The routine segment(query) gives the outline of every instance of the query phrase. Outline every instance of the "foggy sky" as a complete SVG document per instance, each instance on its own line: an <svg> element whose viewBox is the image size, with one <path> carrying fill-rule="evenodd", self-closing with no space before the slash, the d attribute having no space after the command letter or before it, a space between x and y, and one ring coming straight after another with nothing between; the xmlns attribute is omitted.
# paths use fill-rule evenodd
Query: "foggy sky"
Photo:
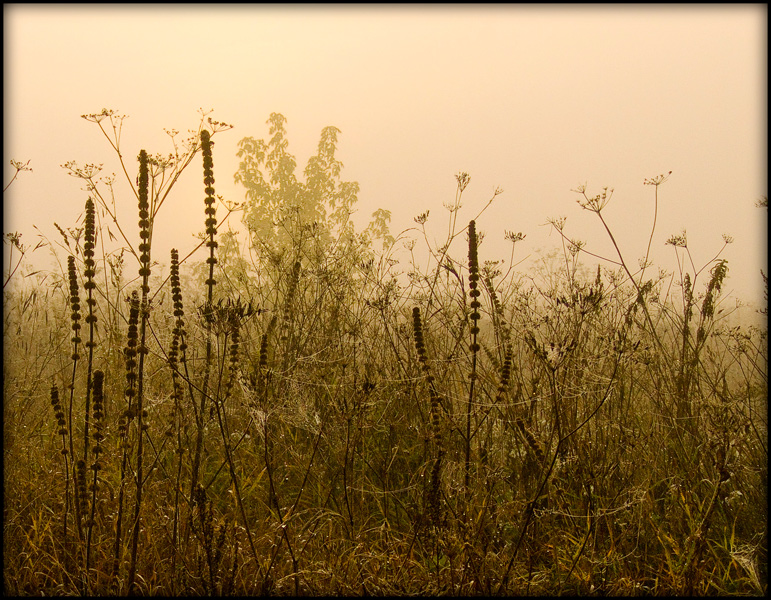
<svg viewBox="0 0 771 600"><path fill-rule="evenodd" d="M514 253L522 271L560 242L545 224L548 218L567 216L566 234L585 241L588 251L617 258L597 217L581 210L571 189L585 183L592 194L609 185L616 191L604 214L631 265L644 256L653 217L653 190L642 181L671 170L673 176L659 188L659 211L652 251L655 266L676 270L675 253L664 241L685 228L697 268L715 256L726 233L735 239L721 257L730 261L726 290L747 301L763 303L761 268L766 272L767 212L754 204L767 193L767 6L480 7L136 6L78 6L4 5L4 183L13 175L8 160L30 160L34 173L22 173L4 197L4 232L21 231L26 244L37 242L32 224L54 239L54 224L74 226L88 194L59 165L69 161L105 163L105 172L117 171L118 164L97 127L79 117L108 107L127 115L122 142L126 157L171 150L163 127L184 130L198 126L197 108L214 109L212 117L236 125L214 139L215 192L233 200L244 200L243 188L234 184L237 142L244 137L269 138L266 121L272 111L287 116L289 151L297 157L299 175L316 148L322 128L331 124L341 129L337 157L344 163L343 178L361 184L356 223L362 226L378 207L392 210L392 234L414 226L413 217L430 209L428 231L440 242L447 229L446 203L453 202L458 171L472 175L458 221L473 218L498 186L504 190L477 223L486 234L480 260L508 259L511 245L503 240L504 229L527 234ZM154 257L163 262L172 246L190 250L196 244L193 234L203 229L203 191L200 158L189 169L155 222ZM133 226L137 211L126 187L117 187L125 195L121 213Z"/></svg>

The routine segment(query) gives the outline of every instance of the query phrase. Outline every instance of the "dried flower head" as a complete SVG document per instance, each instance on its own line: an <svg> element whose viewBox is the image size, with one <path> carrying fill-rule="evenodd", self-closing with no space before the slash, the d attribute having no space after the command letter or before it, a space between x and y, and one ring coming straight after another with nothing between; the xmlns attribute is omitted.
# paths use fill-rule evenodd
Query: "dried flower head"
<svg viewBox="0 0 771 600"><path fill-rule="evenodd" d="M139 245L139 250L140 254L139 258L140 264L139 274L142 278L142 290L144 295L149 292L149 287L147 283L150 273L150 247L151 225L149 198L149 160L146 150L141 150L138 158L139 162L138 194L139 198L139 225L141 241Z"/></svg>
<svg viewBox="0 0 771 600"><path fill-rule="evenodd" d="M455 176L456 178L459 192L463 192L465 190L470 181L470 175L466 172L460 172Z"/></svg>
<svg viewBox="0 0 771 600"><path fill-rule="evenodd" d="M686 231L684 228L681 233L677 235L670 236L665 243L672 246L676 247L680 247L687 248L687 240Z"/></svg>
<svg viewBox="0 0 771 600"><path fill-rule="evenodd" d="M81 342L80 333L81 326L79 321L81 320L79 291L77 279L77 273L75 261L75 257L71 255L68 258L68 274L70 290L70 294L71 316L73 336L71 340L74 344L74 348L72 356L72 360L78 360L79 356L77 352L77 345Z"/></svg>
<svg viewBox="0 0 771 600"><path fill-rule="evenodd" d="M667 174L661 174L655 177L651 178L646 178L643 183L645 185L652 185L657 187L666 181L672 173L671 169Z"/></svg>

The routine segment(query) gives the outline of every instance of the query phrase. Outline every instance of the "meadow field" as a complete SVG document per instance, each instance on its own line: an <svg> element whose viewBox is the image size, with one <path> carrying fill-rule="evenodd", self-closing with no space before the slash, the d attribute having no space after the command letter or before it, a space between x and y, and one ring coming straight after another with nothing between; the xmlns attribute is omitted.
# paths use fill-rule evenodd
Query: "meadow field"
<svg viewBox="0 0 771 600"><path fill-rule="evenodd" d="M617 254L597 268L584 266L585 248L552 221L562 245L533 278L515 269L516 244L528 233L508 232L512 261L486 261L483 230L456 218L469 175L457 174L457 196L444 215L416 215L412 240L390 234L384 210L361 232L349 220L358 187L341 179L334 128L326 128L300 182L285 144L282 116L273 114L269 140L242 140L238 174L251 199L239 206L217 198L211 138L230 126L207 119L168 155L119 156L124 178L135 192L134 217L118 219L112 182L93 165L66 165L85 185L82 214L76 225L58 224L59 238L47 242L60 268L33 273L22 268L26 248L8 233L4 270L4 457L3 582L6 595L125 595L765 595L767 588L767 329L732 319L733 301L720 293L730 267L718 244L714 261L692 264L685 235L669 238L679 270L670 273L643 259ZM153 253L153 222L179 176L202 179L200 246L193 255ZM617 246L602 213L613 191L577 189L581 208L595 214ZM86 116L119 148L120 115L105 111ZM250 235L247 247L218 227L231 212L242 220ZM447 219L447 238L440 246L421 233L429 219ZM655 202L666 175L645 181ZM407 260L393 255L407 241Z"/></svg>

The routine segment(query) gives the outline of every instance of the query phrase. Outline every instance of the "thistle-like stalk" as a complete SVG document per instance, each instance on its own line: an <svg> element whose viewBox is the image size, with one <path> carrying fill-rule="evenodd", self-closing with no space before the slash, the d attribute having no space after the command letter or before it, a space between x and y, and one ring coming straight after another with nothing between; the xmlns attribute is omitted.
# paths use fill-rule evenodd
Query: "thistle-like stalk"
<svg viewBox="0 0 771 600"><path fill-rule="evenodd" d="M206 216L205 225L206 226L205 233L209 238L206 244L210 251L210 255L206 262L209 266L209 276L207 281L205 282L208 287L208 301L210 305L212 301L213 287L216 282L213 276L213 269L217 262L214 254L218 244L214 238L217 232L216 208L214 206L214 184L212 146L209 132L205 129L201 131L201 138L204 174L205 196L205 212Z"/></svg>
<svg viewBox="0 0 771 600"><path fill-rule="evenodd" d="M128 574L127 587L129 593L134 593L134 582L136 571L137 556L140 527L140 517L143 494L144 473L143 468L143 433L146 427L143 421L146 414L143 404L143 376L144 358L148 351L146 345L146 332L149 313L149 299L150 253L152 225L150 217L149 194L149 159L145 150L141 150L139 157L139 224L141 241L139 246L140 256L140 265L139 274L142 278L141 289L142 295L140 307L136 409L137 427L136 470L136 491L133 521L133 534L131 544L131 557Z"/></svg>
<svg viewBox="0 0 771 600"><path fill-rule="evenodd" d="M266 333L261 336L258 369L258 393L262 403L262 409L267 412L268 374L268 334Z"/></svg>
<svg viewBox="0 0 771 600"><path fill-rule="evenodd" d="M488 292L492 306L493 325L497 340L501 347L504 355L510 350L510 331L505 319L504 310L494 286L492 275L488 272L484 278L483 282Z"/></svg>
<svg viewBox="0 0 771 600"><path fill-rule="evenodd" d="M55 383L50 390L51 403L57 423L57 433L62 436L62 448L61 453L63 457L64 465L65 495L65 505L63 517L63 539L67 540L67 525L70 506L69 467L67 440L69 433L66 423L64 410L60 401L58 388Z"/></svg>
<svg viewBox="0 0 771 600"><path fill-rule="evenodd" d="M119 490L118 495L118 508L115 527L115 538L112 573L113 591L117 592L117 578L121 558L122 538L123 503L128 467L128 460L130 447L129 440L129 425L135 416L136 410L135 398L136 394L137 375L136 371L137 367L138 326L140 305L138 293L134 290L128 300L130 305L128 322L127 345L124 352L126 371L126 386L124 393L128 405L121 415L118 426L118 431L122 455Z"/></svg>
<svg viewBox="0 0 771 600"><path fill-rule="evenodd" d="M435 387L433 375L427 361L427 356L423 334L423 327L419 307L413 307L413 331L416 350L425 379L428 385L431 404L430 414L437 457L432 468L431 485L428 498L431 517L435 524L440 523L441 516L439 499L441 483L441 466L444 454L444 450L439 413L441 405L441 398Z"/></svg>
<svg viewBox="0 0 771 600"><path fill-rule="evenodd" d="M88 511L88 501L86 481L86 465L84 460L80 459L76 463L75 467L76 475L76 488L75 492L82 511L82 515L86 515Z"/></svg>
<svg viewBox="0 0 771 600"><path fill-rule="evenodd" d="M92 294L96 286L94 279L95 275L95 268L94 251L96 239L95 220L95 209L93 200L89 197L86 202L85 213L84 262L85 266L84 277L84 289L88 295L86 301L88 313L85 318L89 333L89 338L85 345L88 352L87 361L87 379L84 428L84 441L83 460L88 463L89 439L89 433L91 414L92 379L93 353L96 345L94 339L97 318L95 312L96 301Z"/></svg>
<svg viewBox="0 0 771 600"><path fill-rule="evenodd" d="M91 511L87 526L88 526L86 552L86 572L90 570L91 547L92 532L95 518L96 502L96 498L98 486L98 475L102 467L101 457L102 449L101 443L104 437L103 433L104 421L104 374L102 370L95 370L93 376L93 414L95 431L93 433L94 444L93 451L94 458L91 468L93 471L93 476L91 490Z"/></svg>
<svg viewBox="0 0 771 600"><path fill-rule="evenodd" d="M205 283L207 287L207 297L202 311L206 333L206 344L203 382L200 395L200 404L196 417L196 440L192 466L190 496L192 498L198 484L201 460L203 451L203 431L207 400L209 393L209 385L210 371L213 358L212 327L214 321L213 290L216 283L214 276L214 268L217 263L215 251L218 246L215 236L217 232L216 209L214 205L214 182L211 134L205 129L200 133L203 162L203 169L205 192L205 234L208 238L205 245L209 248L209 255L206 260L209 267L208 272L208 277Z"/></svg>
<svg viewBox="0 0 771 600"><path fill-rule="evenodd" d="M69 444L69 459L73 467L74 501L76 525L79 539L83 541L82 519L83 511L77 491L79 487L78 472L75 468L75 457L73 435L73 413L75 382L77 367L80 358L79 347L82 340L80 336L81 324L81 310L75 258L72 254L68 258L68 274L70 293L71 320L73 351L71 357L73 364L70 388L68 412L68 420L70 429Z"/></svg>
<svg viewBox="0 0 771 600"><path fill-rule="evenodd" d="M516 424L531 451L536 458L539 464L544 465L546 460L545 454L541 445L533 434L526 425L524 419L520 418L516 420Z"/></svg>
<svg viewBox="0 0 771 600"><path fill-rule="evenodd" d="M173 576L172 590L175 591L178 544L179 504L183 447L181 426L183 389L180 379L179 366L180 357L184 362L184 353L186 346L184 339L185 333L184 312L179 272L179 258L177 249L171 249L170 277L173 306L174 324L171 345L168 355L168 362L171 369L172 385L173 417L166 435L172 436L176 435L177 472L176 476L174 500L174 514L172 540L172 572Z"/></svg>
<svg viewBox="0 0 771 600"><path fill-rule="evenodd" d="M502 365L499 385L496 396L495 403L499 404L502 402L507 391L511 375L512 355L512 351L510 347L507 347L505 352L503 365Z"/></svg>
<svg viewBox="0 0 771 600"><path fill-rule="evenodd" d="M471 340L470 349L472 357L471 371L469 376L470 380L469 394L466 417L465 454L465 466L464 485L468 494L470 483L471 426L472 409L474 398L475 384L477 377L477 356L480 349L477 337L480 330L478 324L480 317L479 309L481 305L478 299L481 293L478 287L479 276L478 255L478 240L474 220L470 220L468 229L469 243L469 295L471 299L470 307L472 311L470 316L471 322Z"/></svg>
<svg viewBox="0 0 771 600"><path fill-rule="evenodd" d="M215 401L216 412L223 443L223 447L230 474L235 499L251 549L258 564L259 562L242 498L241 490L229 438L229 429L227 423L225 409L225 401L231 396L234 383L237 376L239 359L240 337L240 328L242 320L252 315L252 306L245 307L239 300L234 303L229 299L221 313L231 340L229 349L228 370L224 397Z"/></svg>
<svg viewBox="0 0 771 600"><path fill-rule="evenodd" d="M711 277L708 283L701 309L700 322L697 331L697 337L696 346L698 352L706 339L706 324L714 318L715 299L720 292L723 281L728 273L727 260L723 259L717 262L711 271Z"/></svg>

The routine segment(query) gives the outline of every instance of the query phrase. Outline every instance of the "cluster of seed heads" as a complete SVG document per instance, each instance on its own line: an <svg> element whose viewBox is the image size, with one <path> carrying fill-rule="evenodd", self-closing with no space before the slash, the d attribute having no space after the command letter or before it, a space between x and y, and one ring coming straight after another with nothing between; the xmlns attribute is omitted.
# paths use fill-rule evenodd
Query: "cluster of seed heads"
<svg viewBox="0 0 771 600"><path fill-rule="evenodd" d="M500 333L500 337L503 341L505 351L509 350L509 342L510 332L505 320L504 311L503 307L497 294L491 274L488 272L485 277L484 282L488 292L496 319L494 323Z"/></svg>
<svg viewBox="0 0 771 600"><path fill-rule="evenodd" d="M94 461L91 467L94 471L99 471L102 467L100 460L100 455L102 451L101 443L104 438L103 429L104 431L104 372L101 370L96 370L93 375L93 404L94 432L92 436L94 440L93 455L94 453Z"/></svg>
<svg viewBox="0 0 771 600"><path fill-rule="evenodd" d="M504 361L501 370L501 375L496 397L496 402L501 403L504 399L510 380L511 375L512 351L510 347L507 347L504 357Z"/></svg>
<svg viewBox="0 0 771 600"><path fill-rule="evenodd" d="M89 339L84 343L88 352L89 380L91 379L91 363L93 355L93 350L96 346L94 339L97 317L95 312L96 300L93 293L96 286L94 279L95 275L95 268L94 251L96 240L95 217L95 209L93 200L89 197L86 202L85 210L84 245L84 288L86 292L87 313L85 319L89 329ZM93 385L93 381L89 381L86 396L84 432L84 461L88 454L90 420L92 407L90 405Z"/></svg>
<svg viewBox="0 0 771 600"><path fill-rule="evenodd" d="M124 437L127 433L128 422L135 417L136 407L134 401L137 392L136 388L137 380L137 357L139 308L140 302L137 291L135 289L128 301L130 305L129 314L127 338L127 343L124 353L126 369L126 386L124 392L128 402L128 406L124 411L118 428L120 432Z"/></svg>
<svg viewBox="0 0 771 600"><path fill-rule="evenodd" d="M84 259L85 268L84 275L85 281L84 288L89 294L89 298L88 303L90 307L95 306L95 300L91 299L91 291L96 287L96 283L94 282L95 272L94 250L96 241L95 216L95 206L93 200L89 197L86 202L85 209ZM87 317L86 322L90 322Z"/></svg>
<svg viewBox="0 0 771 600"><path fill-rule="evenodd" d="M259 368L260 374L264 374L267 368L268 358L268 335L264 333L261 337L260 349L259 354Z"/></svg>
<svg viewBox="0 0 771 600"><path fill-rule="evenodd" d="M73 336L71 340L74 345L73 353L71 358L75 361L79 360L79 355L77 351L78 345L81 341L80 334L81 325L80 302L75 257L71 255L68 258L68 275L70 290L70 294L71 316Z"/></svg>
<svg viewBox="0 0 771 600"><path fill-rule="evenodd" d="M433 376L427 361L427 355L424 341L422 321L419 307L413 307L413 331L417 355L428 386L431 403L430 413L434 439L437 450L437 457L432 469L431 484L428 501L433 522L438 523L441 517L439 501L441 480L440 475L441 465L444 454L444 450L439 415L441 403L441 398L436 389Z"/></svg>
<svg viewBox="0 0 771 600"><path fill-rule="evenodd" d="M184 354L186 349L185 336L184 310L182 296L179 268L179 258L177 249L171 249L171 256L170 277L173 306L173 314L175 321L174 327L172 333L177 340L178 345L175 349Z"/></svg>
<svg viewBox="0 0 771 600"><path fill-rule="evenodd" d="M238 376L238 371L240 339L240 329L242 321L252 315L254 311L251 304L244 306L239 299L235 302L228 299L226 303L221 307L221 319L226 325L226 331L230 334L231 340L229 351L229 375L226 382L225 397L230 397L234 383Z"/></svg>
<svg viewBox="0 0 771 600"><path fill-rule="evenodd" d="M480 318L479 308L482 306L479 301L479 297L481 293L478 288L479 276L478 251L478 241L474 219L469 224L468 237L469 235L469 286L470 290L469 294L472 300L470 305L472 310L470 317L472 321L472 326L470 330L473 337L470 349L473 352L478 352L480 348L476 337L479 332L478 322Z"/></svg>
<svg viewBox="0 0 771 600"><path fill-rule="evenodd" d="M79 507L78 514L83 515L88 511L88 499L86 481L86 465L84 460L81 459L76 462L75 477L76 492L75 496L76 502Z"/></svg>
<svg viewBox="0 0 771 600"><path fill-rule="evenodd" d="M199 484L193 492L193 499L198 515L198 522L205 552L211 580L209 585L213 586L218 573L222 557L227 528L226 523L219 527L215 535L215 532L212 503L207 497L206 492L203 486Z"/></svg>
<svg viewBox="0 0 771 600"><path fill-rule="evenodd" d="M257 378L256 382L260 391L260 397L264 397L263 390L265 390L267 385L268 369L268 334L266 333L261 336L259 355L259 360Z"/></svg>
<svg viewBox="0 0 771 600"><path fill-rule="evenodd" d="M62 435L63 444L63 448L61 452L63 455L67 455L68 451L66 445L66 438L68 434L68 430L66 426L65 413L60 401L58 387L54 384L51 388L50 392L51 402L54 411L58 429L56 433Z"/></svg>
<svg viewBox="0 0 771 600"><path fill-rule="evenodd" d="M214 256L214 252L218 245L217 241L213 238L216 234L216 209L214 205L214 196L215 194L214 183L212 149L212 143L210 137L210 133L206 130L202 130L201 137L204 174L205 196L205 210L206 218L205 223L206 227L205 232L209 238L205 244L210 250L210 256L205 260L210 267L210 274L209 279L205 282L207 286L213 286L216 282L213 277L213 268L217 261Z"/></svg>
<svg viewBox="0 0 771 600"><path fill-rule="evenodd" d="M522 418L518 418L516 423L528 446L535 456L539 463L543 465L546 459L542 446L534 435L529 429Z"/></svg>
<svg viewBox="0 0 771 600"><path fill-rule="evenodd" d="M198 307L198 311L207 324L214 326L216 334L229 334L235 329L240 328L242 321L259 311L259 309L254 309L250 303L245 305L241 303L240 299L234 302L228 298L225 302L221 298L216 304L207 302Z"/></svg>
<svg viewBox="0 0 771 600"><path fill-rule="evenodd" d="M228 397L232 394L232 388L238 372L240 336L240 329L236 327L231 331L231 342L229 350L229 376L226 382L225 396Z"/></svg>
<svg viewBox="0 0 771 600"><path fill-rule="evenodd" d="M84 254L84 262L85 266L84 277L85 278L84 287L88 294L87 302L89 314L85 318L86 323L91 324L96 322L96 316L94 312L96 301L93 297L93 291L97 285L94 281L95 273L95 268L94 251L96 239L95 220L95 207L92 199L88 198L86 202L85 219ZM96 345L92 342L86 342L86 348Z"/></svg>
<svg viewBox="0 0 771 600"><path fill-rule="evenodd" d="M692 316L693 312L692 310L693 300L693 290L691 281L690 274L686 272L682 281L684 300L685 298L686 309L684 315L685 321L688 322Z"/></svg>
<svg viewBox="0 0 771 600"><path fill-rule="evenodd" d="M174 326L172 330L172 338L168 358L169 365L172 371L172 398L174 402L174 413L179 412L182 399L182 386L178 372L180 362L184 362L186 349L184 315L179 269L179 259L177 249L171 249L171 256L170 277L173 306ZM171 422L166 435L173 435L173 426Z"/></svg>
<svg viewBox="0 0 771 600"><path fill-rule="evenodd" d="M150 239L151 235L150 228L151 223L150 220L148 162L148 156L145 150L141 150L139 157L139 225L141 241L139 247L140 256L139 258L140 264L139 275L143 278L142 287L143 294L149 293L149 286L147 282L150 274Z"/></svg>
<svg viewBox="0 0 771 600"><path fill-rule="evenodd" d="M424 377L429 387L429 391L431 403L431 417L434 436L439 452L443 452L442 436L439 419L439 414L441 403L441 397L435 387L435 380L427 360L427 355L424 341L422 321L419 307L413 307L413 328L416 350Z"/></svg>
<svg viewBox="0 0 771 600"><path fill-rule="evenodd" d="M724 279L727 275L728 271L727 261L723 259L718 261L711 270L711 277L708 284L702 307L701 313L704 319L711 319L714 314L714 301L715 297L720 291Z"/></svg>

